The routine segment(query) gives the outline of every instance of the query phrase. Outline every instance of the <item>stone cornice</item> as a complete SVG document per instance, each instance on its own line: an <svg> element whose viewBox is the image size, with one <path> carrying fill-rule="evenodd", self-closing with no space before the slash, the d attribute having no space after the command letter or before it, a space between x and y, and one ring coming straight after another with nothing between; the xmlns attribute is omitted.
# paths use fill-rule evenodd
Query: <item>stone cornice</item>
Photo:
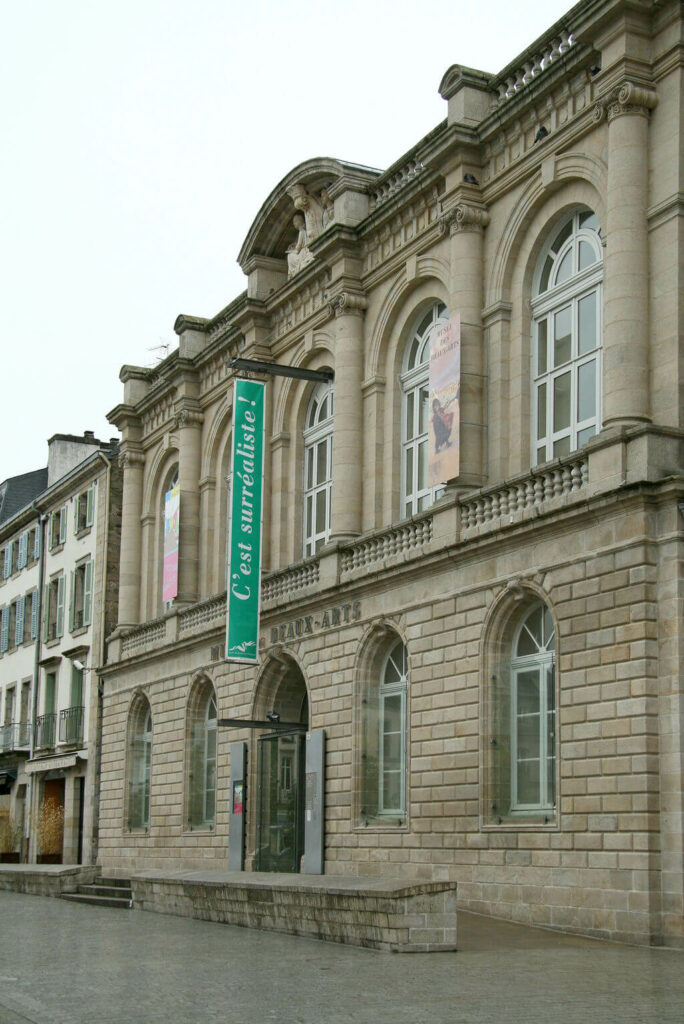
<svg viewBox="0 0 684 1024"><path fill-rule="evenodd" d="M206 318L197 317L181 314L176 319L174 326L174 330L176 334L180 335L184 332L189 330L203 333L207 332L210 321Z"/></svg>
<svg viewBox="0 0 684 1024"><path fill-rule="evenodd" d="M141 422L138 408L124 403L120 403L111 410L106 416L107 420L115 426L121 431L127 428L134 427L139 427Z"/></svg>

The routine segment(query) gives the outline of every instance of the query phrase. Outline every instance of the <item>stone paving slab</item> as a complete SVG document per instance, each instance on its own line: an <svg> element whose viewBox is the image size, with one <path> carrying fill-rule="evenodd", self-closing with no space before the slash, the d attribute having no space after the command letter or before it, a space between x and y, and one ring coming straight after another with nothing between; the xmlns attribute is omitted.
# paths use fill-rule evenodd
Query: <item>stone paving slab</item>
<svg viewBox="0 0 684 1024"><path fill-rule="evenodd" d="M684 1001L684 957L679 951L623 946L496 921L461 912L459 952L407 958L272 933L257 932L195 920L133 912L125 915L57 900L0 891L0 1024L305 1024L550 1024L681 1024Z"/></svg>

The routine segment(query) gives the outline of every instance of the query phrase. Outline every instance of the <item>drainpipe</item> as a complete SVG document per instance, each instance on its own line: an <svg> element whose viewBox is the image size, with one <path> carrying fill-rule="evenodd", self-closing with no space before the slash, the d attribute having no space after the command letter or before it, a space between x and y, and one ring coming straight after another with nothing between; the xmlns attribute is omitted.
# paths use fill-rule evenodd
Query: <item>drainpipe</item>
<svg viewBox="0 0 684 1024"><path fill-rule="evenodd" d="M35 644L31 700L31 719L29 733L29 761L33 759L35 750L35 726L37 715L39 677L42 637L42 624L44 581L47 515L41 514L34 500L32 507L39 517L40 544L38 598L37 633ZM34 854L30 844L31 828L34 809L34 776L31 772L28 777L28 811L25 827L25 862L29 862L29 858Z"/></svg>
<svg viewBox="0 0 684 1024"><path fill-rule="evenodd" d="M99 818L101 779L103 716L103 682L93 666L92 680L95 676L97 691L97 705L95 729L95 742L93 772L93 811L90 842L90 863L96 865L99 853ZM110 523L111 485L111 460L100 451L97 454L106 466L105 517L105 525L103 535L103 571L102 575L103 589L100 617L100 626L99 649L97 653L98 664L101 668L105 663L105 645L106 601L108 570L108 550ZM92 664L93 651L90 658Z"/></svg>

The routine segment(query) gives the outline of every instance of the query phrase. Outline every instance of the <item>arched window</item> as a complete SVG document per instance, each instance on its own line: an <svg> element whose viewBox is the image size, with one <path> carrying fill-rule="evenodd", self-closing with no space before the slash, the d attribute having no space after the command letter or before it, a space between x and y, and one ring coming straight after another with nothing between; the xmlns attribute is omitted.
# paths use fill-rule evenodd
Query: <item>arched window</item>
<svg viewBox="0 0 684 1024"><path fill-rule="evenodd" d="M512 628L509 653L492 677L495 703L490 743L493 760L492 812L495 820L528 816L541 817L547 820L554 815L556 804L556 738L555 629L550 611L542 602L537 601L526 608Z"/></svg>
<svg viewBox="0 0 684 1024"><path fill-rule="evenodd" d="M429 363L430 337L436 325L447 321L449 315L444 303L436 302L423 315L408 341L405 352L401 377L402 403L402 418L401 513L404 517L411 516L430 506L443 491L443 487L432 488L428 486Z"/></svg>
<svg viewBox="0 0 684 1024"><path fill-rule="evenodd" d="M129 731L129 761L128 824L130 829L148 829L150 822L150 799L152 724L150 707L146 698L141 697L132 710Z"/></svg>
<svg viewBox="0 0 684 1024"><path fill-rule="evenodd" d="M565 455L579 448L599 431L601 424L601 348L602 328L601 315L602 249L600 227L595 213L578 210L563 222L542 254L537 271L532 305L533 315L532 373L533 381L533 460L536 464Z"/></svg>
<svg viewBox="0 0 684 1024"><path fill-rule="evenodd" d="M329 541L331 522L332 456L334 401L334 391L331 383L319 383L313 391L306 415L304 434L304 556L312 555Z"/></svg>
<svg viewBox="0 0 684 1024"><path fill-rule="evenodd" d="M211 684L206 684L197 696L190 713L189 788L188 823L191 828L210 828L214 826L215 816L216 776L216 732L217 710L215 693Z"/></svg>
<svg viewBox="0 0 684 1024"><path fill-rule="evenodd" d="M171 607L178 591L178 533L180 510L180 501L177 489L179 482L178 464L175 464L168 473L165 484L162 489L161 514L162 557L162 605L164 610Z"/></svg>
<svg viewBox="0 0 684 1024"><path fill-rule="evenodd" d="M361 808L361 818L364 823L378 821L382 823L403 824L406 816L407 720L408 661L406 648L402 641L396 641L377 665L377 676L374 671L362 699Z"/></svg>

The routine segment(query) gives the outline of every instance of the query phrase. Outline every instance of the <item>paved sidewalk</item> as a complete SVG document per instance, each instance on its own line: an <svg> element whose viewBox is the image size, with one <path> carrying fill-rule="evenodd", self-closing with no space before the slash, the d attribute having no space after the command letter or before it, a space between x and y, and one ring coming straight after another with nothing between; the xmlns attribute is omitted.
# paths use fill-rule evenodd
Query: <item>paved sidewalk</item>
<svg viewBox="0 0 684 1024"><path fill-rule="evenodd" d="M458 954L394 955L158 914L84 907L58 899L0 892L0 1024L199 1024L218 1021L228 1024L500 1024L604 1024L680 1024L684 1018L684 953L612 945L460 914Z"/></svg>

